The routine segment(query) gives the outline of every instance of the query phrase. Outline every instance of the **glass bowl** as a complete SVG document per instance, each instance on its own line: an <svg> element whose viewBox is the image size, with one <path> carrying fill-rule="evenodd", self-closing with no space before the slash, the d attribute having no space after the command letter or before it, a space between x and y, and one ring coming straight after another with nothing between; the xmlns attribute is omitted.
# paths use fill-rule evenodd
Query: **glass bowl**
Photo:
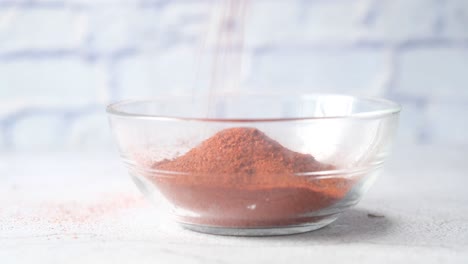
<svg viewBox="0 0 468 264"><path fill-rule="evenodd" d="M357 204L373 182L387 155L397 128L400 105L387 100L339 95L311 95L293 96L277 95L239 95L211 96L207 98L185 97L163 97L150 100L123 101L109 105L107 109L112 131L123 159L133 180L146 197L159 204L163 203L175 220L187 229L213 234L253 236L290 234L311 231L325 226L336 220L343 211Z"/></svg>

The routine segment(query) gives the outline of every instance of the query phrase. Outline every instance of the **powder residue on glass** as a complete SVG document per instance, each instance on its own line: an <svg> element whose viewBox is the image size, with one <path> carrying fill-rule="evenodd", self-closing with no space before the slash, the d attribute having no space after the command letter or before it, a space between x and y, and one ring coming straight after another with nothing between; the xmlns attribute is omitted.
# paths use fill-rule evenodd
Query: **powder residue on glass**
<svg viewBox="0 0 468 264"><path fill-rule="evenodd" d="M333 165L321 163L309 154L302 154L288 149L256 128L246 128L242 127L222 130L181 156L171 160L156 161L151 167L157 172L148 177L177 208L190 213L178 217L180 222L211 226L230 227L251 227L280 226L305 223L321 218L315 213L340 201L351 190L352 184L347 178L320 175L315 172L331 171L336 169Z"/></svg>

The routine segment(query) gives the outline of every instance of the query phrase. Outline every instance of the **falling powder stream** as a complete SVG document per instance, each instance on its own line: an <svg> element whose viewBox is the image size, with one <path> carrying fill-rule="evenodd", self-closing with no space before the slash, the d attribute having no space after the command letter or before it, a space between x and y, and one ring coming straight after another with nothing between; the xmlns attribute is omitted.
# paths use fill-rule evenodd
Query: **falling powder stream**
<svg viewBox="0 0 468 264"><path fill-rule="evenodd" d="M214 114L213 111L215 102L214 98L219 95L222 91L236 91L240 89L240 84L242 69L242 57L244 49L244 31L247 9L247 0L225 0L213 3L211 11L211 18L208 32L205 32L205 38L202 39L202 47L197 57L201 58L200 54L205 54L207 50L212 57L210 65L210 76L207 109L206 116L210 117ZM197 67L196 79L198 83L200 67ZM211 35L214 39L211 42L207 40ZM201 59L196 59L197 63L201 65ZM195 97L196 91L194 88L193 95Z"/></svg>

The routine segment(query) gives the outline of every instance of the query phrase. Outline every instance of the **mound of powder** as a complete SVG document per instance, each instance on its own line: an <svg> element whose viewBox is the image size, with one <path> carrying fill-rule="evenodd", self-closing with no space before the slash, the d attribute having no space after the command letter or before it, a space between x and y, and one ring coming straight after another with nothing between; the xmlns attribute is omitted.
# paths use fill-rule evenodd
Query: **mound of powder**
<svg viewBox="0 0 468 264"><path fill-rule="evenodd" d="M171 160L156 161L151 168L161 171L148 177L158 188L168 200L172 202L177 208L190 213L186 215L179 215L179 221L186 223L226 227L252 227L279 226L304 223L319 220L313 213L328 207L342 199L352 187L351 180L340 177L320 177L313 172L336 170L335 166L319 162L311 154L303 154L287 149L258 129L241 127L222 130L181 156ZM167 175L164 171L172 172Z"/></svg>

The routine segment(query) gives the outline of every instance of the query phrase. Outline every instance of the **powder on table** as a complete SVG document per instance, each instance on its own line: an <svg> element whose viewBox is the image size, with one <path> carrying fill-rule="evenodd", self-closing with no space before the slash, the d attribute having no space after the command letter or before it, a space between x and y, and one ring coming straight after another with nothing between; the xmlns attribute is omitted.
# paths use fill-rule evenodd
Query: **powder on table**
<svg viewBox="0 0 468 264"><path fill-rule="evenodd" d="M328 207L343 198L351 188L350 180L338 177L322 177L301 175L297 174L337 169L334 166L318 162L312 155L293 152L255 128L231 128L219 132L185 154L172 160L165 160L154 163L153 168L162 172L150 176L149 179L156 184L166 198L179 208L194 214L179 217L179 221L187 223L226 227L252 227L279 226L306 223L318 218L310 216L315 212ZM176 174L165 175L162 171L169 171Z"/></svg>

